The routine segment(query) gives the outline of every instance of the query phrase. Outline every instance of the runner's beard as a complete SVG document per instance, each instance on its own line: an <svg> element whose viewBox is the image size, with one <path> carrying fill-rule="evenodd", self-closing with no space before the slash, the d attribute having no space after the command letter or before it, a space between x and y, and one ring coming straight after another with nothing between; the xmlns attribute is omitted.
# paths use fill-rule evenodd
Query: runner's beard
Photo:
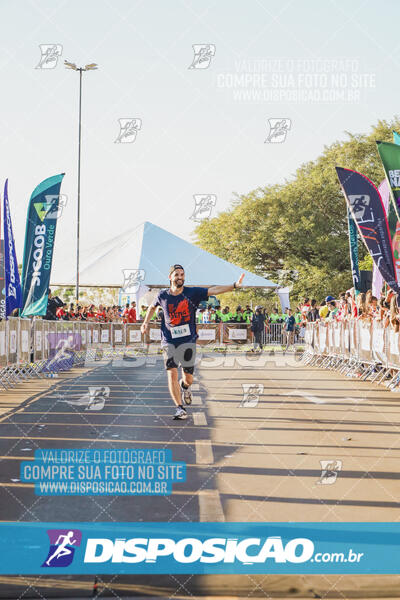
<svg viewBox="0 0 400 600"><path fill-rule="evenodd" d="M178 288L182 288L184 283L184 280L182 279L178 279L175 283L176 287Z"/></svg>

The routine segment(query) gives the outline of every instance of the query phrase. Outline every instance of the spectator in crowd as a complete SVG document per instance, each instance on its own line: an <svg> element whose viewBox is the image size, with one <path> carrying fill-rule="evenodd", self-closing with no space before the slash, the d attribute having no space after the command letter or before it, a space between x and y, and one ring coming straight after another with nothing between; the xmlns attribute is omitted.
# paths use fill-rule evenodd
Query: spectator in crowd
<svg viewBox="0 0 400 600"><path fill-rule="evenodd" d="M67 316L67 311L65 310L67 305L64 303L63 303L57 308L56 313L56 319L59 320L66 320Z"/></svg>
<svg viewBox="0 0 400 600"><path fill-rule="evenodd" d="M337 304L335 300L328 302L328 306L329 312L326 318L327 321L331 321L336 319L335 318L338 312L338 308Z"/></svg>
<svg viewBox="0 0 400 600"><path fill-rule="evenodd" d="M320 319L325 319L329 313L329 308L325 299L321 303L320 307L319 312Z"/></svg>
<svg viewBox="0 0 400 600"><path fill-rule="evenodd" d="M243 312L241 306L239 306L236 308L236 312L234 316L234 321L238 323L240 323L244 322L243 316Z"/></svg>
<svg viewBox="0 0 400 600"><path fill-rule="evenodd" d="M286 341L286 346L284 352L285 353L288 349L290 345L294 344L295 326L296 321L291 309L287 309L287 313L283 329L285 333Z"/></svg>
<svg viewBox="0 0 400 600"><path fill-rule="evenodd" d="M228 322L230 319L229 307L225 307L222 311L221 316L221 321L224 322Z"/></svg>
<svg viewBox="0 0 400 600"><path fill-rule="evenodd" d="M269 322L272 324L275 323L280 323L282 322L282 318L278 311L277 307L273 308L269 318Z"/></svg>
<svg viewBox="0 0 400 600"><path fill-rule="evenodd" d="M206 307L203 311L202 316L202 323L206 324L210 323L210 311L207 305Z"/></svg>
<svg viewBox="0 0 400 600"><path fill-rule="evenodd" d="M132 300L131 305L128 311L127 318L127 322L129 323L133 323L137 322L136 311L136 302Z"/></svg>
<svg viewBox="0 0 400 600"><path fill-rule="evenodd" d="M60 308L63 304L62 300L57 296L53 297L50 289L48 289L48 298L47 309L45 317L46 320L56 320L57 318L56 313L58 308Z"/></svg>
<svg viewBox="0 0 400 600"><path fill-rule="evenodd" d="M399 332L400 325L399 318L399 313L397 305L396 297L397 296L393 295L390 300L390 308L388 316L389 322L392 328L396 333ZM385 325L388 326L388 323Z"/></svg>
<svg viewBox="0 0 400 600"><path fill-rule="evenodd" d="M95 305L91 304L87 312L87 319L90 320L94 320L95 318Z"/></svg>
<svg viewBox="0 0 400 600"><path fill-rule="evenodd" d="M312 299L310 305L310 307L306 314L306 320L309 322L314 322L320 319L319 310L317 307L317 301L316 299Z"/></svg>
<svg viewBox="0 0 400 600"><path fill-rule="evenodd" d="M129 303L126 303L122 314L123 322L126 323L128 322L128 318L129 308L130 308Z"/></svg>
<svg viewBox="0 0 400 600"><path fill-rule="evenodd" d="M243 321L249 324L251 321L253 313L250 307L250 305L246 305L245 309L244 309L242 317L243 317Z"/></svg>
<svg viewBox="0 0 400 600"><path fill-rule="evenodd" d="M265 326L265 317L262 311L262 306L257 306L251 322L251 330L254 336L254 345L252 351L255 352L257 348L257 344L259 347L261 353L263 348L262 337L264 332Z"/></svg>
<svg viewBox="0 0 400 600"><path fill-rule="evenodd" d="M301 303L300 311L305 320L308 312L311 308L311 306L309 298L304 298L302 305Z"/></svg>
<svg viewBox="0 0 400 600"><path fill-rule="evenodd" d="M357 317L362 319L366 318L367 314L366 313L366 300L365 302L366 297L365 293L359 293L356 299L357 315Z"/></svg>

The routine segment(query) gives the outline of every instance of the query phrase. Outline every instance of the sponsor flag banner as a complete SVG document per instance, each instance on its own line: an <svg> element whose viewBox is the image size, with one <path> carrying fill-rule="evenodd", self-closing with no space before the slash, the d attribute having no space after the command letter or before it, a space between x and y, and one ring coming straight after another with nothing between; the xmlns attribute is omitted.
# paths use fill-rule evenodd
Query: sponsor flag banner
<svg viewBox="0 0 400 600"><path fill-rule="evenodd" d="M0 535L5 549L0 564L0 573L10 575L30 575L127 574L362 574L400 574L400 523L335 522L268 522L258 523L227 522L186 522L184 529L179 522L123 522L119 523L85 522L15 522L1 522Z"/></svg>
<svg viewBox="0 0 400 600"><path fill-rule="evenodd" d="M348 229L349 237L350 259L352 274L353 284L355 292L358 293L360 290L360 275L359 268L358 245L358 235L357 226L352 216L350 209L348 207Z"/></svg>
<svg viewBox="0 0 400 600"><path fill-rule="evenodd" d="M375 297L379 298L381 294L383 286L383 279L381 274L374 261L373 266L372 292ZM386 215L388 214L389 206L393 207L393 205L390 201L390 192L388 184L386 179L387 178L383 179L378 188L378 190L381 196L384 208ZM400 276L399 271L397 267L396 252L397 250L397 258L399 258L399 249L393 248L395 259L395 263L397 275L397 280L400 281ZM393 245L393 238L392 240L392 247ZM390 223L389 228L390 230Z"/></svg>
<svg viewBox="0 0 400 600"><path fill-rule="evenodd" d="M390 288L400 295L400 289L397 278L391 240L388 223L382 200L378 190L368 178L358 172L340 167L336 167L337 174L349 208L363 240L383 278Z"/></svg>
<svg viewBox="0 0 400 600"><path fill-rule="evenodd" d="M387 142L376 141L377 147L388 183L390 187L395 211L397 218L400 218L400 145ZM389 224L392 231L393 231L393 225ZM390 216L390 209L389 211L389 218Z"/></svg>
<svg viewBox="0 0 400 600"><path fill-rule="evenodd" d="M6 316L6 304L5 285L4 252L4 241L2 238L0 241L0 318L5 320Z"/></svg>
<svg viewBox="0 0 400 600"><path fill-rule="evenodd" d="M29 201L26 229L22 273L22 316L46 314L48 298L48 290L50 279L54 244L58 212L60 188L64 174L59 174L45 180L35 188Z"/></svg>
<svg viewBox="0 0 400 600"><path fill-rule="evenodd" d="M3 214L4 224L4 260L6 308L6 314L7 318L16 308L21 308L21 287L13 233L11 215L8 197L8 178L5 183L4 194Z"/></svg>
<svg viewBox="0 0 400 600"><path fill-rule="evenodd" d="M400 134L395 131L393 131L393 141L395 144L400 145Z"/></svg>

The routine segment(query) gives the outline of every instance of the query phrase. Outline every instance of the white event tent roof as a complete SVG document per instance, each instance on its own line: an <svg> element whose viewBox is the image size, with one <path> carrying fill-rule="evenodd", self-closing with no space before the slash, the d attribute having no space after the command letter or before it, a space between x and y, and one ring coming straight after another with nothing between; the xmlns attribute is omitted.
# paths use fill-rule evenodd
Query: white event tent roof
<svg viewBox="0 0 400 600"><path fill-rule="evenodd" d="M80 287L121 287L124 279L122 270L143 270L145 274L143 284L150 288L167 286L170 266L177 263L183 265L185 272L185 284L203 286L232 284L244 272L243 287L277 288L276 284L263 277L241 268L210 253L149 222L144 223L94 247L80 255ZM70 254L68 258L55 261L51 278L51 286L74 286L76 273L75 256Z"/></svg>

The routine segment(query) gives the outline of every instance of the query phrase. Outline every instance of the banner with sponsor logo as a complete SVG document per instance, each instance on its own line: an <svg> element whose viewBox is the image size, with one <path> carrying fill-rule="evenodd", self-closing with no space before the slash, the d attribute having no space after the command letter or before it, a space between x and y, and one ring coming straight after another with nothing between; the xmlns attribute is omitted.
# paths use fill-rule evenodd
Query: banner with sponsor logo
<svg viewBox="0 0 400 600"><path fill-rule="evenodd" d="M392 143L377 141L377 148L391 192L394 209L398 220L400 217L400 145ZM394 221L391 218L390 228L393 236ZM389 217L390 215L390 209L389 211Z"/></svg>
<svg viewBox="0 0 400 600"><path fill-rule="evenodd" d="M352 273L353 285L356 294L360 291L360 275L359 268L358 245L358 235L357 226L352 216L350 209L348 208L347 214L348 218L349 247L350 249L350 260Z"/></svg>
<svg viewBox="0 0 400 600"><path fill-rule="evenodd" d="M390 190L386 179L387 178L383 179L378 188L379 193L380 193L386 215L388 215L389 207L390 206L395 218L397 223L397 218L394 211L393 205L390 201ZM383 286L383 278L380 272L375 263L373 263L372 293L375 297L379 298L381 294ZM397 266L396 254L397 252L397 258L399 257L399 253L398 248L393 248L394 255L395 259L395 265L397 273L397 278L400 282L400 277L399 270ZM392 248L393 246L393 237L392 239ZM390 229L390 222L389 224L389 231ZM391 236L392 234L390 230Z"/></svg>
<svg viewBox="0 0 400 600"><path fill-rule="evenodd" d="M337 174L349 208L356 223L363 240L383 278L392 290L400 295L400 287L398 283L388 222L381 197L377 188L368 178L358 172L340 167L336 167Z"/></svg>
<svg viewBox="0 0 400 600"><path fill-rule="evenodd" d="M0 241L0 319L6 319L6 307L5 284L4 261L4 241L2 238Z"/></svg>
<svg viewBox="0 0 400 600"><path fill-rule="evenodd" d="M5 292L5 310L7 318L16 308L21 308L21 287L13 233L10 208L8 197L8 178L5 183L4 192L4 253Z"/></svg>
<svg viewBox="0 0 400 600"><path fill-rule="evenodd" d="M22 316L46 314L54 244L58 214L60 187L64 174L59 174L46 179L36 187L30 199L28 210L22 272Z"/></svg>

